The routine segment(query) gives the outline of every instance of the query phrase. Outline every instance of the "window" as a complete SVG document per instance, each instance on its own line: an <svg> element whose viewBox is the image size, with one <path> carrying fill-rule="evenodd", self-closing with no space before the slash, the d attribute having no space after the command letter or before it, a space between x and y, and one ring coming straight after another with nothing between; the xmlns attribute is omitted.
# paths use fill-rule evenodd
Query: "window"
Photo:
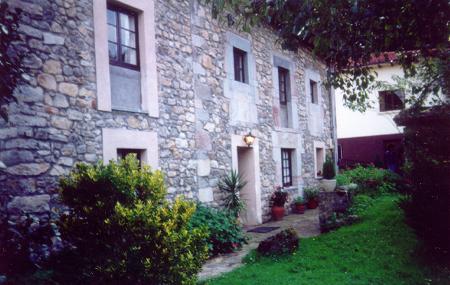
<svg viewBox="0 0 450 285"><path fill-rule="evenodd" d="M338 145L338 160L341 160L343 157L343 149L342 145Z"/></svg>
<svg viewBox="0 0 450 285"><path fill-rule="evenodd" d="M392 91L380 91L379 94L380 112L387 111L398 110L403 109L404 105L402 100L401 97L403 97L401 91L396 90Z"/></svg>
<svg viewBox="0 0 450 285"><path fill-rule="evenodd" d="M135 155L137 160L139 161L139 165L141 165L141 155L143 151L138 149L117 149L117 157L119 160L124 158L128 155L130 154L134 154Z"/></svg>
<svg viewBox="0 0 450 285"><path fill-rule="evenodd" d="M317 82L312 80L310 80L310 89L311 103L316 104L318 104L318 89Z"/></svg>
<svg viewBox="0 0 450 285"><path fill-rule="evenodd" d="M279 89L279 95L280 105L287 105L288 91L288 79L289 71L286 69L278 66Z"/></svg>
<svg viewBox="0 0 450 285"><path fill-rule="evenodd" d="M290 149L281 149L281 155L282 175L282 183L283 187L287 187L292 186L292 150Z"/></svg>
<svg viewBox="0 0 450 285"><path fill-rule="evenodd" d="M137 15L136 13L113 6L109 6L107 13L108 35L108 47L110 63L114 65L135 69L139 69L138 44Z"/></svg>
<svg viewBox="0 0 450 285"><path fill-rule="evenodd" d="M234 47L233 49L234 65L234 76L235 80L240 82L247 83L248 83L247 68L247 53L244 51L240 49Z"/></svg>

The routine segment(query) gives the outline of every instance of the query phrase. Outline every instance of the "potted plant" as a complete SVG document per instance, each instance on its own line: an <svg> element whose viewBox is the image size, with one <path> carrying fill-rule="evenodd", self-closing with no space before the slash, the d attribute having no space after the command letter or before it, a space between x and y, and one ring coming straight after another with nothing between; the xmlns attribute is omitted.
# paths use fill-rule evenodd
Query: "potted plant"
<svg viewBox="0 0 450 285"><path fill-rule="evenodd" d="M335 190L336 186L336 182L335 175L336 177L335 166L333 161L328 155L323 165L322 177L323 177L320 182L322 190L323 189L327 192L331 192Z"/></svg>
<svg viewBox="0 0 450 285"><path fill-rule="evenodd" d="M318 195L319 193L318 189L314 187L306 187L304 191L304 196L307 202L307 208L310 209L314 209L318 207L318 203L319 203L318 199Z"/></svg>
<svg viewBox="0 0 450 285"><path fill-rule="evenodd" d="M295 211L299 214L304 214L305 208L305 199L303 197L299 196L295 198L294 203L294 207Z"/></svg>
<svg viewBox="0 0 450 285"><path fill-rule="evenodd" d="M277 221L282 219L285 213L285 209L284 206L286 202L288 197L288 193L281 190L281 187L277 187L277 190L273 193L271 197L272 211L272 215L273 219Z"/></svg>

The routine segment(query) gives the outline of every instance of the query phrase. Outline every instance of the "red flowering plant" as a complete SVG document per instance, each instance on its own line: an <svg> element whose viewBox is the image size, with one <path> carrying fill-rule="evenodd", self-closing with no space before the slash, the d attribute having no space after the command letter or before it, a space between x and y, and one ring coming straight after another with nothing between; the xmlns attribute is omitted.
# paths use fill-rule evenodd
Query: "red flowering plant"
<svg viewBox="0 0 450 285"><path fill-rule="evenodd" d="M280 207L284 207L284 206L287 201L288 197L288 193L282 190L282 189L279 185L278 187L277 185L276 190L272 195L271 198L271 202L272 206Z"/></svg>

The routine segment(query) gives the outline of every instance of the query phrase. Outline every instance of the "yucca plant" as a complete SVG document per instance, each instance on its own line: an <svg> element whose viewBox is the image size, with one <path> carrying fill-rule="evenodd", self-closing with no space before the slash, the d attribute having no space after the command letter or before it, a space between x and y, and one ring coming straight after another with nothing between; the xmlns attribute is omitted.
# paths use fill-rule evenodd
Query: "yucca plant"
<svg viewBox="0 0 450 285"><path fill-rule="evenodd" d="M244 188L247 183L243 178L241 174L240 174L235 170L231 170L228 174L223 177L218 183L218 188L227 194L225 198L225 207L238 218L240 212L245 208L244 202L240 199L240 191Z"/></svg>

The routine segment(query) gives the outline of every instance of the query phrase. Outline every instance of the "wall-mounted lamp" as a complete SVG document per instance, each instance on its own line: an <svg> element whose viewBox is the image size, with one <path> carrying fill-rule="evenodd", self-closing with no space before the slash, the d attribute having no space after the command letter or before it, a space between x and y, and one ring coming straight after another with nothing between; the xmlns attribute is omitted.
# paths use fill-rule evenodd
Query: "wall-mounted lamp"
<svg viewBox="0 0 450 285"><path fill-rule="evenodd" d="M252 135L250 131L248 134L243 137L244 142L246 143L248 147L252 146L255 140L255 136Z"/></svg>

